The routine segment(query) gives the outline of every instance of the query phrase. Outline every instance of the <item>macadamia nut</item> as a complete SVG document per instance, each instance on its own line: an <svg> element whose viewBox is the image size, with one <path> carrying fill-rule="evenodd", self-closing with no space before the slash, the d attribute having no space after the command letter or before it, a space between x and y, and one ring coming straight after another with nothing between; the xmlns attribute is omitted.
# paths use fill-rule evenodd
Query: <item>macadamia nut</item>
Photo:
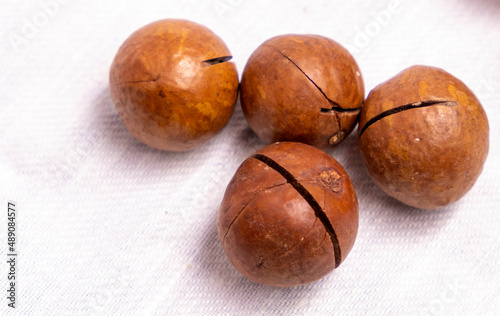
<svg viewBox="0 0 500 316"><path fill-rule="evenodd" d="M189 21L168 19L151 23L133 33L122 45L116 55L112 64L109 79L111 95L119 116L131 134L143 143L161 150L178 151L185 151L193 149L205 143L217 134L228 122L233 112L238 90L238 78L235 63L227 62L231 57L230 52L222 40L206 27Z"/></svg>
<svg viewBox="0 0 500 316"><path fill-rule="evenodd" d="M489 128L486 114L478 99L465 84L442 69L426 66L413 66L374 88L367 97L361 113L358 132L358 141L364 164L374 182L389 195L408 205L425 209L433 209L441 207L458 200L472 187L481 172L488 153L489 143Z"/></svg>
<svg viewBox="0 0 500 316"><path fill-rule="evenodd" d="M316 35L299 35L289 34L271 38L257 48L248 61L243 73L241 85L241 103L244 114L252 130L262 139L267 142L284 141L302 142L321 148L329 148L343 141L351 132L356 125L364 97L364 87L361 72L354 59L345 48L331 39Z"/></svg>
<svg viewBox="0 0 500 316"><path fill-rule="evenodd" d="M353 246L358 229L358 202L354 188L346 172L338 162L326 153L314 147L302 143L282 142L267 146L243 162L227 187L218 215L218 234L226 255L237 270L254 282L280 287L301 285L312 282L324 276L340 265Z"/></svg>

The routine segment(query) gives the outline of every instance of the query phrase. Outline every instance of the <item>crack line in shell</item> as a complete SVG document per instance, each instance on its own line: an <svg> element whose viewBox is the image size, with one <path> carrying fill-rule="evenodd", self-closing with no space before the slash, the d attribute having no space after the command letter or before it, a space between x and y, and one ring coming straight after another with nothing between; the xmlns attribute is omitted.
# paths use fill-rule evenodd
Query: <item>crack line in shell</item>
<svg viewBox="0 0 500 316"><path fill-rule="evenodd" d="M333 106L330 108L322 108L320 109L320 113L324 114L328 114L336 112L359 112L361 111L361 107L353 108L342 108L338 106Z"/></svg>
<svg viewBox="0 0 500 316"><path fill-rule="evenodd" d="M320 220L330 237L333 247L334 254L335 260L335 269L339 266L341 262L341 251L338 239L334 229L332 225L327 216L322 208L310 192L287 170L272 159L264 155L260 154L255 154L251 157L261 161L273 169L280 173L305 200L313 210L316 217Z"/></svg>
<svg viewBox="0 0 500 316"><path fill-rule="evenodd" d="M202 61L202 63L206 68L206 66L210 66L226 62L233 58L231 57L233 56L221 56L223 57L219 57L206 60Z"/></svg>
<svg viewBox="0 0 500 316"><path fill-rule="evenodd" d="M361 107L353 108L344 108L340 106L340 104L330 99L322 89L303 71L293 60L278 49L275 47L270 45L266 45L266 46L274 49L275 50L294 65L319 91L325 98L329 103L331 107L329 108L321 108L320 113L344 112L356 112L361 110Z"/></svg>
<svg viewBox="0 0 500 316"><path fill-rule="evenodd" d="M142 83L155 82L159 80L161 76L161 73L156 76L156 77L152 79L138 80L132 81L118 82L112 85L114 86L124 84L133 84Z"/></svg>
<svg viewBox="0 0 500 316"><path fill-rule="evenodd" d="M261 189L256 192L253 193L253 194L248 200L241 208L241 209L236 215L227 228L223 238L223 244L225 244L225 240L228 233L229 233L230 229L235 221L236 221L242 212L246 209L249 204L257 195L263 191L273 189L273 188L287 184L285 181L284 183L280 183Z"/></svg>
<svg viewBox="0 0 500 316"><path fill-rule="evenodd" d="M413 109L418 108L433 106L455 106L458 104L454 101L444 100L430 100L424 101L416 102L399 106L382 112L368 120L365 124L361 129L358 137L360 137L368 127L385 117L404 111Z"/></svg>
<svg viewBox="0 0 500 316"><path fill-rule="evenodd" d="M331 109L333 110L342 109L342 107L336 102L330 99L325 93L308 75L290 58L278 49L274 47L273 47L275 50L285 58L291 62L304 76L317 88L330 104L332 106Z"/></svg>

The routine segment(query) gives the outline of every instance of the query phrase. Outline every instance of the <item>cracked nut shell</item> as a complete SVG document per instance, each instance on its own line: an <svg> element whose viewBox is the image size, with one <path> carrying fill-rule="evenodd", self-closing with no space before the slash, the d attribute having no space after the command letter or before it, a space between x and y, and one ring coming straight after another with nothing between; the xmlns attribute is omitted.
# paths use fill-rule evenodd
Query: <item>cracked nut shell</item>
<svg viewBox="0 0 500 316"><path fill-rule="evenodd" d="M218 213L218 235L227 256L236 269L251 280L257 283L281 287L295 286L312 282L328 274L344 260L353 246L356 237L358 225L358 202L354 188L346 171L335 159L319 149L302 143L282 142L267 146L244 161L234 175L227 188Z"/></svg>
<svg viewBox="0 0 500 316"><path fill-rule="evenodd" d="M134 32L120 47L112 63L109 80L111 95L120 118L131 134L140 141L150 146L161 150L178 151L187 151L202 145L216 135L228 122L233 112L237 97L238 85L237 71L234 63L227 62L231 57L228 49L222 40L206 27L186 20L167 19L151 23Z"/></svg>
<svg viewBox="0 0 500 316"><path fill-rule="evenodd" d="M358 140L363 162L371 178L387 194L408 205L424 209L436 209L460 199L473 185L480 174L487 156L489 145L489 130L487 116L478 99L465 84L442 69L426 66L413 66L401 72L394 77L374 88L367 97L361 113L358 132Z"/></svg>
<svg viewBox="0 0 500 316"><path fill-rule="evenodd" d="M306 143L321 148L328 148L339 143L348 136L356 125L364 97L364 87L360 69L353 58L346 49L331 39L316 35L298 35L291 34L274 37L266 41L253 52L246 65L242 76L240 98L244 114L252 130L263 140L270 143L277 141L293 141Z"/></svg>

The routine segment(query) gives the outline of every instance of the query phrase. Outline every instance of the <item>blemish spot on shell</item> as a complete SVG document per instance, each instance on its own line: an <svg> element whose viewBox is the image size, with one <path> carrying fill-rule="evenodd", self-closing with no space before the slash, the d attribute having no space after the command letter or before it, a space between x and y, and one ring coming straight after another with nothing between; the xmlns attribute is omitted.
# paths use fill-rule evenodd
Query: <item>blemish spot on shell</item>
<svg viewBox="0 0 500 316"><path fill-rule="evenodd" d="M185 105L190 108L194 107L195 108L202 114L208 117L212 120L215 118L216 114L210 102L200 102L195 105L193 103L189 102Z"/></svg>
<svg viewBox="0 0 500 316"><path fill-rule="evenodd" d="M345 133L343 131L339 131L329 139L329 144L333 146L334 145L340 143L345 137Z"/></svg>
<svg viewBox="0 0 500 316"><path fill-rule="evenodd" d="M428 91L430 86L429 85L427 82L422 80L422 81L419 82L419 87L418 92L421 99L425 99L429 93Z"/></svg>
<svg viewBox="0 0 500 316"><path fill-rule="evenodd" d="M188 35L186 30L182 30L182 33L179 45L178 51L179 51L183 50L184 46L183 44L187 36Z"/></svg>
<svg viewBox="0 0 500 316"><path fill-rule="evenodd" d="M257 87L262 98L265 99L266 99L266 94L262 86L260 85L257 86Z"/></svg>
<svg viewBox="0 0 500 316"><path fill-rule="evenodd" d="M339 173L336 170L330 169L321 172L318 177L321 182L327 187L334 192L340 192L342 188L341 177Z"/></svg>

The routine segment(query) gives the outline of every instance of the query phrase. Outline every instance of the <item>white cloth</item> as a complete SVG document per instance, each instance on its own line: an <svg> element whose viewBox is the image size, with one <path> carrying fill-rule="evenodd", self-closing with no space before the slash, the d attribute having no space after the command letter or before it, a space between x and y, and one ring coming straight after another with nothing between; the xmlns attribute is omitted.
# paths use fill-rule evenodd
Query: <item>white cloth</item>
<svg viewBox="0 0 500 316"><path fill-rule="evenodd" d="M168 0L110 1L31 0L27 1L3 1L0 5L1 34L0 57L0 206L1 294L7 291L7 201L17 202L17 312L24 315L263 315L497 315L500 308L500 200L499 183L500 51L500 2L495 0L477 1L327 1L270 1L254 0L174 1ZM348 47L359 64L365 81L366 92L410 65L423 64L440 67L464 81L479 97L490 119L490 151L484 170L472 190L459 201L435 212L409 208L384 195L369 179L360 161L354 134L330 153L344 165L356 187L360 205L359 233L353 250L337 270L315 283L295 288L274 288L254 284L238 273L226 258L216 235L216 215L226 186L239 164L249 155L264 145L248 128L238 104L229 124L215 139L199 149L185 153L160 152L143 145L130 136L115 112L108 89L108 69L119 46L134 30L153 21L169 17L189 19L209 27L228 44L241 77L247 58L264 40L283 33L309 33L325 35ZM13 313L6 298L0 299L0 314Z"/></svg>

